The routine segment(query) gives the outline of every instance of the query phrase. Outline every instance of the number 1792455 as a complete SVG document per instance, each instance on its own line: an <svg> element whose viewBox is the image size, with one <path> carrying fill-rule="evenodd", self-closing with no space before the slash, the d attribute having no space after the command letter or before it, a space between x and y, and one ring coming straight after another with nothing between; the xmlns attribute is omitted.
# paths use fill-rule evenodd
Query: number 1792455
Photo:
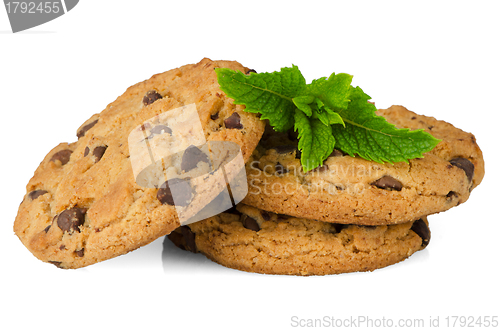
<svg viewBox="0 0 500 331"><path fill-rule="evenodd" d="M31 2L21 2L14 1L10 2L6 2L5 4L8 14L15 13L29 14L44 13L52 13L57 14L62 10L60 2L56 1L50 2L52 1L43 1L39 3Z"/></svg>

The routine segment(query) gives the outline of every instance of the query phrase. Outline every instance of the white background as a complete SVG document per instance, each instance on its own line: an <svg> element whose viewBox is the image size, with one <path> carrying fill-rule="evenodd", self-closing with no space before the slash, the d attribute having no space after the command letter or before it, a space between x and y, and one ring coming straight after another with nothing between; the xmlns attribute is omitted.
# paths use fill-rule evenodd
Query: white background
<svg viewBox="0 0 500 331"><path fill-rule="evenodd" d="M497 213L499 189L499 104L500 75L498 39L500 28L497 1L460 2L316 1L253 1L245 3L234 1L90 1L86 0L62 17L24 32L12 35L5 10L0 8L1 171L2 175L0 247L1 261L1 329L15 330L151 330L282 330L293 329L292 316L302 319L344 318L367 316L373 319L423 319L428 327L430 317L440 316L440 327L444 326L448 315L484 316L499 315L499 217ZM361 86L373 99L380 109L398 103L416 112L445 120L466 131L473 132L484 154L487 172L483 182L472 194L468 202L430 218L433 239L427 249L396 265L373 272L319 277L267 276L226 269L202 257L178 250L169 245L163 250L163 238L132 253L79 270L60 270L33 257L13 233L12 226L27 183L41 160L59 142L76 140L76 129L93 114L101 111L129 86L150 76L185 64L197 62L203 58L235 60L260 72L279 70L282 66L298 65L308 82L336 71L354 75L353 84Z"/></svg>

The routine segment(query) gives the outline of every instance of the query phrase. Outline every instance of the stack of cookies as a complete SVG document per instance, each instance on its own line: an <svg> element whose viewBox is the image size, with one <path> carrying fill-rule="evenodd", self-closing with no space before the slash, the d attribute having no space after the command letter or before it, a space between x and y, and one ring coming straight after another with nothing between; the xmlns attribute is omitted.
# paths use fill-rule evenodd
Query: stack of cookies
<svg viewBox="0 0 500 331"><path fill-rule="evenodd" d="M249 193L235 209L200 222L184 226L170 234L169 238L179 247L195 252L201 252L209 258L225 266L245 271L272 274L321 275L374 270L402 261L428 245L430 238L428 215L444 211L465 202L474 188L481 182L484 174L484 164L481 152L472 134L464 132L445 122L416 114L398 105L377 112L399 128L424 129L443 141L423 158L392 164L382 164L347 155L335 149L323 165L308 172L302 172L298 142L293 132L277 133L268 127L255 151L246 165L248 179Z"/></svg>
<svg viewBox="0 0 500 331"><path fill-rule="evenodd" d="M219 89L214 68L225 67L248 74L253 71L235 62L203 60L199 63L168 71L131 87L99 114L94 115L77 130L77 142L57 145L44 159L27 186L27 192L20 206L14 229L25 246L39 259L62 268L79 268L126 253L165 235L179 247L194 252L199 252L216 262L228 267L251 272L274 274L321 275L373 270L399 262L427 246L430 239L428 215L444 211L465 202L484 176L484 161L473 135L462 131L445 122L416 114L398 105L377 112L399 128L424 129L442 142L422 158L393 164L382 164L347 155L336 149L321 166L308 172L302 171L295 132L276 133L254 114L245 112L243 106L237 105ZM148 119L195 103L206 142L220 141L236 143L240 146L248 183L248 195L234 207L201 221L185 224L178 216L179 200L172 196L171 179L152 187L138 185L131 163L128 138L131 131L139 127L150 144L154 136L176 134L166 126L143 125ZM186 185L188 192L182 196L184 204L208 192L192 181L188 173L194 167L209 161L202 150L190 146L173 161L169 176ZM215 197L212 203L219 204L220 195L212 193Z"/></svg>

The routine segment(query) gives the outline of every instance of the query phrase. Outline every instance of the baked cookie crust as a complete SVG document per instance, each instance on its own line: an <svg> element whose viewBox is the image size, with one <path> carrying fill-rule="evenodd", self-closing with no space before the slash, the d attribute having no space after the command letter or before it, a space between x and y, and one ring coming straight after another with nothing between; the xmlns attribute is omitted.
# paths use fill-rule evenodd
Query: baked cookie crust
<svg viewBox="0 0 500 331"><path fill-rule="evenodd" d="M427 246L431 237L426 217L419 220L396 225L368 226L337 224L286 216L260 210L256 208L240 204L236 207L239 213L224 213L199 222L183 226L171 233L168 237L177 247L194 252L200 252L210 259L224 266L243 271L267 274L294 275L323 275L375 270L401 261Z"/></svg>
<svg viewBox="0 0 500 331"><path fill-rule="evenodd" d="M205 58L199 63L185 66L156 75L127 89L124 94L108 105L101 113L93 115L77 129L77 141L72 143L61 143L48 153L27 185L24 199L20 206L14 225L14 231L26 247L40 260L52 263L61 268L79 268L126 253L169 233L180 225L174 207L169 203L164 188L142 187L136 184L131 164L127 137L132 130L152 117L189 104L195 104L199 115L206 141L229 141L239 144L245 162L250 157L264 130L264 123L254 114L246 113L243 106L236 105L220 90L214 68L225 67L247 73L250 69L232 61L215 61ZM155 128L144 128L152 136Z"/></svg>
<svg viewBox="0 0 500 331"><path fill-rule="evenodd" d="M393 164L387 163L382 164L343 154L339 151L335 151L324 161L324 165L306 173L302 172L296 138L290 133L277 133L267 128L260 144L247 164L247 172L249 191L243 203L268 211L328 222L349 224L372 225L395 224L416 220L424 216L444 211L467 201L472 190L480 184L484 175L484 159L473 134L465 132L448 123L414 113L401 106L393 106L388 109L380 109L377 113L400 128L423 129L442 141L422 158Z"/></svg>

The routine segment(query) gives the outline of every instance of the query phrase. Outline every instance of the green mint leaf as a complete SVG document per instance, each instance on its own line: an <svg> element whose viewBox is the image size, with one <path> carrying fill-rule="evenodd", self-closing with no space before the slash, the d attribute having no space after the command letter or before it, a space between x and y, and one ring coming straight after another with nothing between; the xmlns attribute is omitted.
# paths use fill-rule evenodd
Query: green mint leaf
<svg viewBox="0 0 500 331"><path fill-rule="evenodd" d="M326 126L330 125L328 115L327 113L322 111L323 110L317 110L315 109L312 114L311 118L320 120L325 126Z"/></svg>
<svg viewBox="0 0 500 331"><path fill-rule="evenodd" d="M328 79L324 77L315 80L310 84L307 85L308 93L314 95L330 108L336 111L340 109L346 109L350 100L349 101L350 91L350 85L352 81L352 76L344 73L337 74L333 73Z"/></svg>
<svg viewBox="0 0 500 331"><path fill-rule="evenodd" d="M344 123L341 117L335 112L329 108L325 106L323 102L318 98L311 95L302 96L293 98L293 101L297 108L303 111L308 117L312 117L321 121L325 125L338 124L342 124L344 127Z"/></svg>
<svg viewBox="0 0 500 331"><path fill-rule="evenodd" d="M225 68L215 68L221 90L223 91L238 104L242 104L246 106L246 111L261 114L261 119L268 119L270 124L277 131L283 132L293 127L294 121L294 115L296 108L293 98L302 94L306 87L305 79L296 65L291 68L282 68L279 72L267 73L253 73L250 75L246 75L240 72Z"/></svg>
<svg viewBox="0 0 500 331"><path fill-rule="evenodd" d="M236 104L246 105L245 111L261 114L261 119L267 119L276 131L285 131L293 127L298 133L298 147L301 152L301 164L305 172L322 165L324 160L329 156L335 147L349 154L378 162L408 162L408 159L422 157L424 153L433 149L440 141L423 130L398 129L383 118L375 114L376 109L374 105L366 102L371 98L359 88L351 86L352 76L347 74L335 74L317 79L306 85L304 77L296 66L290 68L282 68L279 72L245 75L241 72L223 68L215 69L220 87L229 97L234 99Z"/></svg>
<svg viewBox="0 0 500 331"><path fill-rule="evenodd" d="M433 149L440 141L423 130L410 131L409 129L398 129L393 125L389 123L382 117L375 114L376 108L373 104L366 102L371 98L361 90L361 87L351 88L350 96L351 100L346 110L342 110L338 112L343 119L345 124L345 128L339 125L332 125L332 132L336 139L336 147L352 156L356 154L363 158L381 163L386 162L405 162L409 159L422 157L424 153Z"/></svg>
<svg viewBox="0 0 500 331"><path fill-rule="evenodd" d="M340 124L345 127L345 124L341 116L336 112L325 106L322 108L324 109L323 113L322 113L326 120L325 121L321 120L325 125Z"/></svg>
<svg viewBox="0 0 500 331"><path fill-rule="evenodd" d="M328 81L330 84L330 88L326 95L326 99L325 103L330 107L335 110L342 109L346 109L350 100L349 100L351 89L350 85L352 81L353 76L343 73L335 75L334 73L329 77Z"/></svg>
<svg viewBox="0 0 500 331"><path fill-rule="evenodd" d="M316 97L315 100L316 104L319 110L320 109L325 107L325 106L323 102L321 101L322 100ZM329 110L331 110L330 108Z"/></svg>
<svg viewBox="0 0 500 331"><path fill-rule="evenodd" d="M298 138L299 140L298 147L301 152L301 162L304 173L324 164L323 160L327 158L333 151L335 144L335 139L332 133L332 127L328 125L324 125L320 120L312 118L308 118L303 112L297 109L294 117L295 121L294 130L298 132Z"/></svg>
<svg viewBox="0 0 500 331"><path fill-rule="evenodd" d="M315 99L315 97L311 95L307 95L305 96L301 96L293 98L292 100L296 107L304 112L308 117L312 116L312 110L311 106L308 105L312 103L313 103Z"/></svg>
<svg viewBox="0 0 500 331"><path fill-rule="evenodd" d="M319 97L327 93L325 92L328 91L329 87L329 83L327 78L325 77L321 77L321 78L313 80L310 84L307 84L307 89L308 93L314 96Z"/></svg>

